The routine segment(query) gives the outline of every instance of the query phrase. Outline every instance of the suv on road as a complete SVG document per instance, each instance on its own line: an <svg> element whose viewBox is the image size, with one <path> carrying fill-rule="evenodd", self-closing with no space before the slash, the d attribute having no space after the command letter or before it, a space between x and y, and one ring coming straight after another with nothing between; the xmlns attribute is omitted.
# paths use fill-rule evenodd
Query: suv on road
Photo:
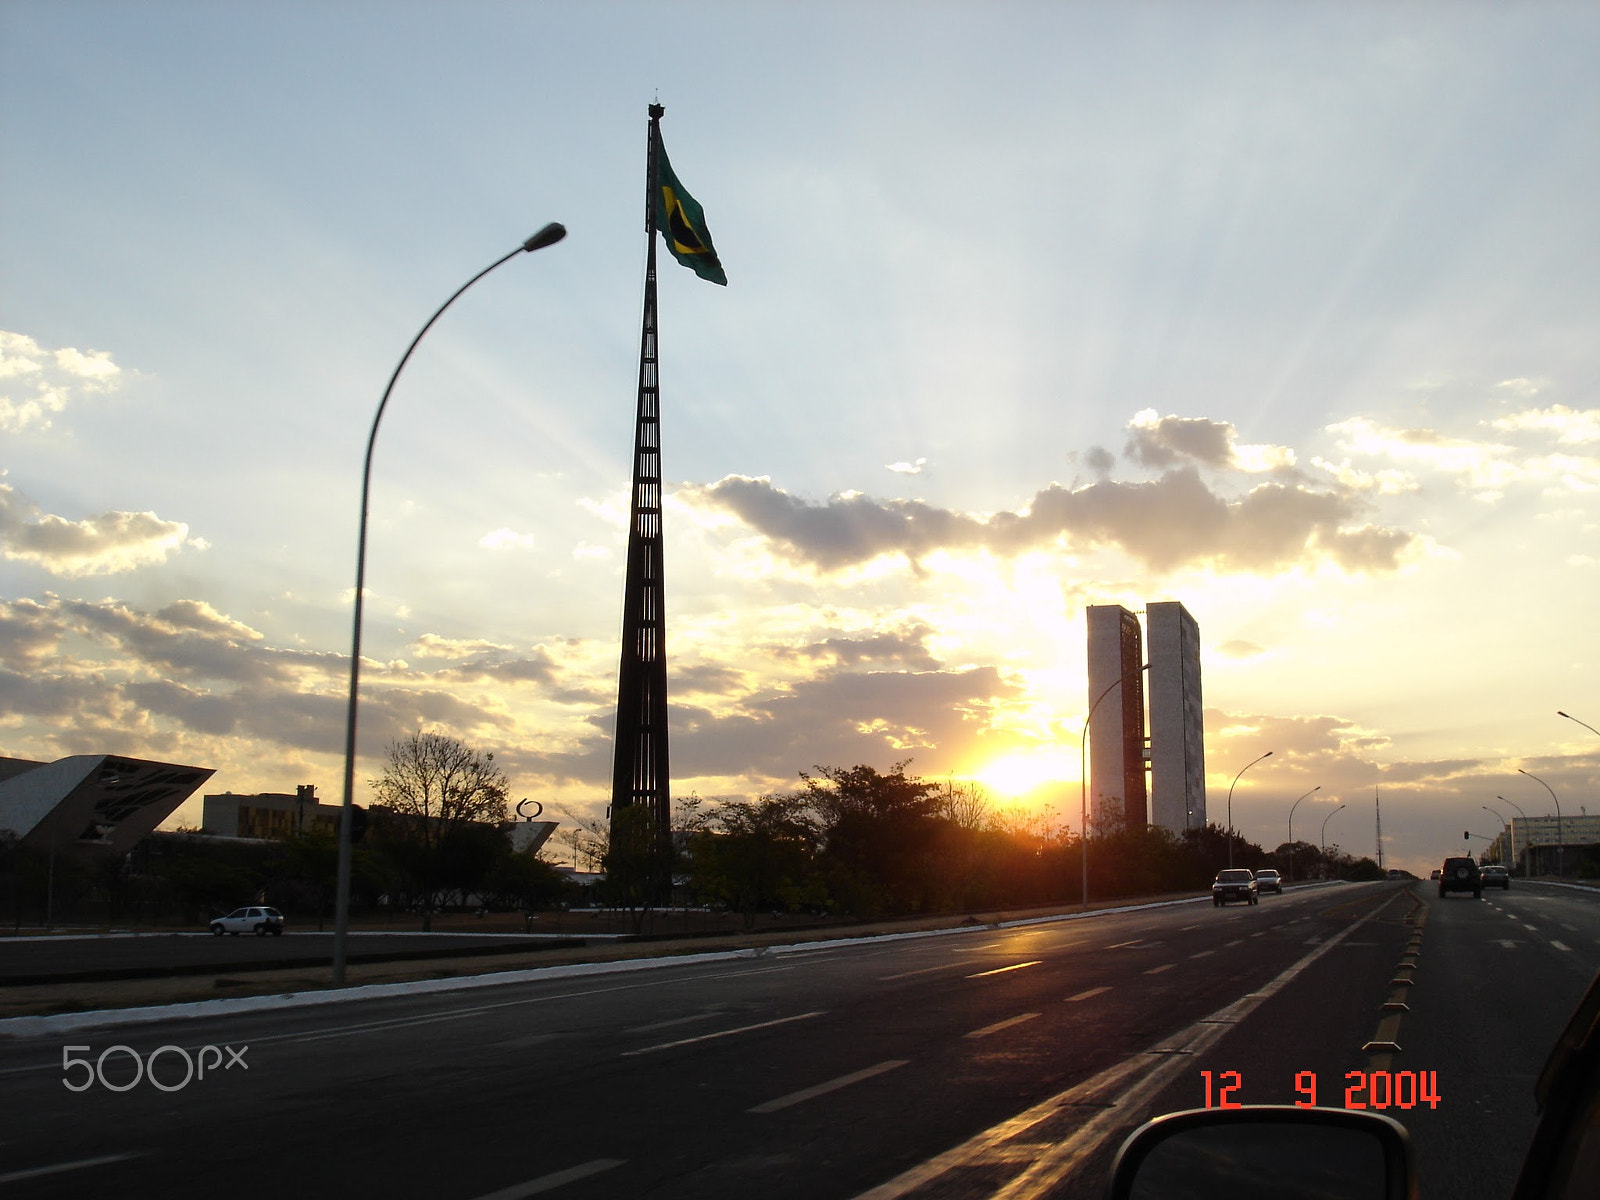
<svg viewBox="0 0 1600 1200"><path fill-rule="evenodd" d="M245 932L252 932L260 938L269 934L280 937L283 932L284 917L277 909L261 906L238 908L225 916L213 919L210 923L211 932L218 937L226 933L236 936Z"/></svg>
<svg viewBox="0 0 1600 1200"><path fill-rule="evenodd" d="M1248 869L1230 868L1219 872L1212 886L1214 906L1223 906L1228 900L1242 900L1251 905L1258 904L1258 885L1252 872Z"/></svg>
<svg viewBox="0 0 1600 1200"><path fill-rule="evenodd" d="M1477 864L1471 857L1452 857L1444 861L1439 882L1439 896L1444 897L1449 891L1471 891L1476 899L1482 896L1482 882Z"/></svg>

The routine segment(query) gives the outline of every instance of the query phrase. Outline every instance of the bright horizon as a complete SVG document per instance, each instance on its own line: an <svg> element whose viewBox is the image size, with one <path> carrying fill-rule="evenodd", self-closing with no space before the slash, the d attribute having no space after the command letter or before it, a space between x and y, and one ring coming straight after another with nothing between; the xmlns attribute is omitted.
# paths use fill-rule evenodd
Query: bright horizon
<svg viewBox="0 0 1600 1200"><path fill-rule="evenodd" d="M1532 816L1553 812L1542 778L1570 816L1599 803L1600 739L1556 710L1599 727L1600 471L1600 145L1600 13L1581 5L1255 5L679 5L669 27L652 6L465 3L375 10L361 5L11 3L0 8L0 270L0 755L40 759L105 751L216 768L206 792L340 791L361 453L384 382L420 325L463 281L553 219L570 237L481 281L426 336L395 390L375 452L357 802L391 738L435 727L497 754L516 797L591 816L607 803L642 283L646 107L658 97L673 168L704 209L730 284L717 288L660 256L660 339L673 796L748 797L790 788L819 763L965 779L1077 827L1087 604L1181 600L1201 628L1210 819L1240 766L1271 749L1234 792L1234 825L1271 850L1297 797L1296 837L1339 847L1374 854L1373 795L1382 794L1386 863L1424 874L1472 832L1493 837L1502 793ZM198 796L172 822L199 824Z"/></svg>

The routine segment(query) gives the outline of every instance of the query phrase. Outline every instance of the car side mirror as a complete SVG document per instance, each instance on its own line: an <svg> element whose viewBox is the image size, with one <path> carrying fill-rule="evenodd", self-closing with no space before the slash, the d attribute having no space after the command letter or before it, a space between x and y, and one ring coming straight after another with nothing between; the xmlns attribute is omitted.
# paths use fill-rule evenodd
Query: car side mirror
<svg viewBox="0 0 1600 1200"><path fill-rule="evenodd" d="M1111 1200L1281 1200L1328 1197L1344 1200L1415 1200L1415 1176L1410 1138L1401 1124L1380 1114L1289 1105L1193 1110L1166 1115L1141 1126L1124 1141L1113 1162L1108 1195Z"/></svg>

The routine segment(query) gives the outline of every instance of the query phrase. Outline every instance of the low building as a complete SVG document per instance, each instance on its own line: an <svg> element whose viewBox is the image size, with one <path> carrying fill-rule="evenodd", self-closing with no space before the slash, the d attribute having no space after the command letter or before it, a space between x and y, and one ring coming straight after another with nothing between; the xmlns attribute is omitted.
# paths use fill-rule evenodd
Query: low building
<svg viewBox="0 0 1600 1200"><path fill-rule="evenodd" d="M319 829L336 835L342 806L322 803L317 800L315 785L298 785L295 794L274 793L206 795L203 799L202 827L205 832L222 837L273 840L282 840L296 834Z"/></svg>

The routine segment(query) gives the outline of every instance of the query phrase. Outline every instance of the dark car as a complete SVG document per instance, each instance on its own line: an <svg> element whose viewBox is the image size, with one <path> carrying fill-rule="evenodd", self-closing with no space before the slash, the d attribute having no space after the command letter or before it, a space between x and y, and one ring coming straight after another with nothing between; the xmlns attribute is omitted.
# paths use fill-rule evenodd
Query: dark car
<svg viewBox="0 0 1600 1200"><path fill-rule="evenodd" d="M1510 878L1508 869L1502 865L1488 865L1480 868L1480 879L1483 887L1493 886L1508 890Z"/></svg>
<svg viewBox="0 0 1600 1200"><path fill-rule="evenodd" d="M1219 872L1212 886L1214 906L1222 906L1230 900L1241 900L1252 905L1258 903L1258 885L1252 872L1248 869L1230 868Z"/></svg>
<svg viewBox="0 0 1600 1200"><path fill-rule="evenodd" d="M1446 860L1443 865L1439 882L1439 894L1442 898L1452 891L1471 891L1475 897L1481 898L1482 890L1482 883L1477 863L1471 857L1454 857Z"/></svg>

